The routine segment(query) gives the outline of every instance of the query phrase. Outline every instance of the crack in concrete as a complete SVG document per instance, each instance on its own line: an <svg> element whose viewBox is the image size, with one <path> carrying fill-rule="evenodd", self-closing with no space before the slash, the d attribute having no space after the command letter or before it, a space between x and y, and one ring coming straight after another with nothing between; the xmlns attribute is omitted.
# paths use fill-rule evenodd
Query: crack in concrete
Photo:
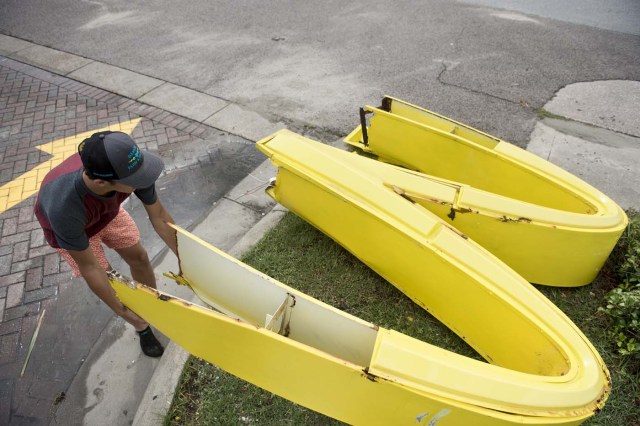
<svg viewBox="0 0 640 426"><path fill-rule="evenodd" d="M248 209L256 213L264 216L268 211L272 209L273 206L265 206L265 210L254 206L250 204L246 204L234 199L224 196L222 198ZM265 187L268 185L264 185Z"/></svg>
<svg viewBox="0 0 640 426"><path fill-rule="evenodd" d="M517 105L530 111L535 111L535 109L526 102L521 99L517 100L513 100L486 92L461 85L445 81L444 79L444 75L449 69L447 63L452 63L452 61L447 61L443 59L439 61L442 67L436 78L436 81L444 86L452 87L468 91L469 92L480 95L485 96L512 104ZM454 53L458 52L459 48L458 46L466 28L463 28L454 40L452 44L454 47Z"/></svg>
<svg viewBox="0 0 640 426"><path fill-rule="evenodd" d="M456 88L468 91L473 93L503 101L512 104L517 105L530 111L535 112L535 109L526 102L523 104L522 100L517 101L502 97L493 94L470 88L465 86L452 83L444 81L443 76L445 72L449 70L446 63L448 61L441 60L442 69L438 75L436 79L442 85Z"/></svg>

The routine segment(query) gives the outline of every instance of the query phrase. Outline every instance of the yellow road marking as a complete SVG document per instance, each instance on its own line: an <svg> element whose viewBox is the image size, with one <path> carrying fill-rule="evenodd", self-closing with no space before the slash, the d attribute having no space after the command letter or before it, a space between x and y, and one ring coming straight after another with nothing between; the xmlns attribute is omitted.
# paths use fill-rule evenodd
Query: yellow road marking
<svg viewBox="0 0 640 426"><path fill-rule="evenodd" d="M77 152L77 147L81 141L85 139L94 133L102 131L120 131L130 134L140 121L140 117L123 123L116 124L103 128L93 130L57 140L37 147L37 148L46 153L54 155L50 159L0 187L0 214L4 212L38 192L43 179L50 170L57 166L64 160Z"/></svg>

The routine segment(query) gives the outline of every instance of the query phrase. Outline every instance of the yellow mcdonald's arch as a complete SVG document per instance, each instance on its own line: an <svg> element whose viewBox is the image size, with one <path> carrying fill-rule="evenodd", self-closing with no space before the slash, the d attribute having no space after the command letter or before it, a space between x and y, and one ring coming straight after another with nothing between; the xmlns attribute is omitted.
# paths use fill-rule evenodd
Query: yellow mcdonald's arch
<svg viewBox="0 0 640 426"><path fill-rule="evenodd" d="M484 194L502 210L491 218L502 227L528 225L534 235L539 215L553 218L560 206L538 206L541 210L522 216L509 194L486 195L492 188L481 188L475 198L464 198L474 189L453 179L431 176L323 145L285 130L258 141L258 146L278 168L277 178L267 193L331 237L458 334L489 362L472 360L362 320L327 305L266 276L176 226L181 270L179 279L214 309L203 308L113 275L111 282L123 302L184 348L239 377L304 406L352 424L495 425L519 424L540 425L578 425L603 407L611 389L609 373L597 351L572 321L513 269L457 227L460 216L481 217L481 212L461 211ZM592 212L574 211L558 218L583 224L589 214L597 225L562 234L567 239L583 233L610 234L593 245L615 242L627 217L598 193L600 205L591 200L592 194L580 195L597 208ZM568 179L577 192L591 190ZM373 119L367 137L373 139ZM370 139L366 149L374 150Z"/></svg>

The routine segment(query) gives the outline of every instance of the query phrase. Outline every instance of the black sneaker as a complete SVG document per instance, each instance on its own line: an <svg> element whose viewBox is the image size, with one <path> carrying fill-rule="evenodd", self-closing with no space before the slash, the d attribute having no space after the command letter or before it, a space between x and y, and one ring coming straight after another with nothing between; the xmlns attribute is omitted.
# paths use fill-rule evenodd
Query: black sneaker
<svg viewBox="0 0 640 426"><path fill-rule="evenodd" d="M144 354L150 357L159 357L164 353L164 349L160 342L156 339L149 325L147 328L136 333L139 335L141 348Z"/></svg>

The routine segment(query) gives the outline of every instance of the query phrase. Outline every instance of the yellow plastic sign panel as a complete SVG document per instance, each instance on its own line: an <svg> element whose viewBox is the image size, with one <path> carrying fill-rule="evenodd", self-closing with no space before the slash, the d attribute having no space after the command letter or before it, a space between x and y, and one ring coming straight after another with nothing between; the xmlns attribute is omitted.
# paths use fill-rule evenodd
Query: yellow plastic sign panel
<svg viewBox="0 0 640 426"><path fill-rule="evenodd" d="M113 275L110 280L119 298L128 306L189 352L210 362L237 376L297 403L351 424L461 425L554 424L575 425L587 418L604 403L608 386L600 382L606 375L600 360L567 319L539 296L532 296L534 308L544 307L542 314L565 335L554 335L546 341L569 356L560 367L545 368L549 375L520 372L463 357L393 331L380 328L336 309L282 284L256 271L185 231L177 227L182 278L205 301L216 309L207 309ZM272 318L282 309L283 313L281 327L270 328ZM583 351L593 354L579 361L574 357ZM522 331L536 334L536 325ZM528 315L525 311L510 317ZM561 375L552 370L567 370Z"/></svg>

